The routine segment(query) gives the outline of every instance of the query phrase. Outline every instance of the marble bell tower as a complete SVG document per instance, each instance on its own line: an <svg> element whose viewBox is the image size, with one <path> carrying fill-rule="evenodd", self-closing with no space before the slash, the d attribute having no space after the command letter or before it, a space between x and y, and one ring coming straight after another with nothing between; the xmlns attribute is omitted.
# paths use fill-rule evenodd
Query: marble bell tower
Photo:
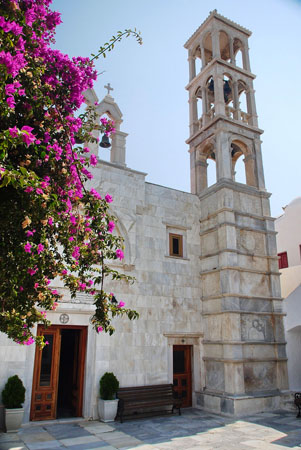
<svg viewBox="0 0 301 450"><path fill-rule="evenodd" d="M287 363L283 323L283 317L274 226L274 221L270 216L269 195L265 187L260 138L263 131L259 128L253 84L255 76L251 71L249 58L248 41L251 32L219 14L215 9L184 45L188 51L189 71L189 82L187 89L189 93L190 135L188 140L191 165L191 191L199 196L201 202L200 239L200 267L202 312L204 327L203 356L205 371L205 386L198 394L197 402L199 406L211 411L232 415L237 415L280 407L281 392L287 389ZM235 181L235 165L240 156L244 160L246 184ZM216 183L207 187L207 168L209 158L216 163Z"/></svg>

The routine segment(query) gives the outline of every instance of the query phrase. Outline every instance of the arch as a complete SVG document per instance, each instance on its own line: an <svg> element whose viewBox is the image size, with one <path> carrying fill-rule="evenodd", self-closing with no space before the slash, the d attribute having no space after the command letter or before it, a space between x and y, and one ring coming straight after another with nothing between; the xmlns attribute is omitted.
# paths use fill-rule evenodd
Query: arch
<svg viewBox="0 0 301 450"><path fill-rule="evenodd" d="M212 119L215 115L215 106L214 87L214 80L212 75L210 76L209 76L206 82L206 108L209 119Z"/></svg>
<svg viewBox="0 0 301 450"><path fill-rule="evenodd" d="M204 37L202 43L203 49L204 47L204 56L205 58L204 65L208 65L213 58L212 43L212 37L211 32L208 32Z"/></svg>
<svg viewBox="0 0 301 450"><path fill-rule="evenodd" d="M239 104L240 113L240 117L242 121L248 124L250 124L251 115L249 98L249 91L248 87L244 81L240 80L239 79L237 84L238 88Z"/></svg>
<svg viewBox="0 0 301 450"><path fill-rule="evenodd" d="M234 119L235 112L234 107L234 99L233 94L234 96L233 85L233 81L231 75L227 73L223 73L223 88L225 107L225 112L227 117L233 119Z"/></svg>
<svg viewBox="0 0 301 450"><path fill-rule="evenodd" d="M256 187L258 186L256 173L255 156L249 145L240 138L233 137L230 144L231 155L232 167L232 177L233 181L243 180L247 185ZM236 167L236 162L239 160L244 162L244 166L245 178L242 173L242 167L239 168L239 165ZM239 174L235 177L236 168L237 168L237 173L240 168ZM244 160L239 159L244 156Z"/></svg>
<svg viewBox="0 0 301 450"><path fill-rule="evenodd" d="M131 264L132 259L130 242L129 235L125 226L119 215L117 213L115 209L110 204L110 209L114 217L115 216L117 220L115 224L115 228L113 232L113 234L117 235L123 238L124 242L124 258L122 261L116 260L113 264L123 265L126 264Z"/></svg>
<svg viewBox="0 0 301 450"><path fill-rule="evenodd" d="M201 49L199 45L193 50L192 55L194 59L195 69L195 74L197 75L202 69L202 60Z"/></svg>
<svg viewBox="0 0 301 450"><path fill-rule="evenodd" d="M225 60L226 61L230 61L231 54L230 53L230 40L228 35L224 30L220 30L219 33L219 39L220 53L221 59Z"/></svg>
<svg viewBox="0 0 301 450"><path fill-rule="evenodd" d="M241 40L237 38L235 38L233 42L233 52L235 59L235 65L237 66L245 69L243 61L243 58L244 46Z"/></svg>
<svg viewBox="0 0 301 450"><path fill-rule="evenodd" d="M203 102L203 98L202 87L198 87L195 92L194 97L196 98L197 116L199 124L199 130L202 126L202 120L203 114L206 112L202 109L204 108L203 106L205 102Z"/></svg>
<svg viewBox="0 0 301 450"><path fill-rule="evenodd" d="M204 143L197 149L196 157L196 161L198 169L198 175L197 179L198 181L197 192L199 193L216 182L217 177L216 173L215 154L215 144L214 140L210 139Z"/></svg>

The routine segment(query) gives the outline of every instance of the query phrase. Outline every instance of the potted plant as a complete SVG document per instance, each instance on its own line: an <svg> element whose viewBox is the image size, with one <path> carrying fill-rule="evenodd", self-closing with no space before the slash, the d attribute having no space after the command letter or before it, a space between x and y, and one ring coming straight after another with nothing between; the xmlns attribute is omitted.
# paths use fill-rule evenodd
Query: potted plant
<svg viewBox="0 0 301 450"><path fill-rule="evenodd" d="M119 387L119 382L113 373L106 372L100 379L100 387L99 391L100 397L98 403L98 408L99 416L101 421L106 422L114 421L115 417L116 417L118 404L118 399L116 399L116 393Z"/></svg>
<svg viewBox="0 0 301 450"><path fill-rule="evenodd" d="M25 388L21 380L18 376L19 375L15 375L9 378L2 392L2 400L5 407L5 423L7 432L17 432L21 426L23 417L24 409L21 407L25 400Z"/></svg>

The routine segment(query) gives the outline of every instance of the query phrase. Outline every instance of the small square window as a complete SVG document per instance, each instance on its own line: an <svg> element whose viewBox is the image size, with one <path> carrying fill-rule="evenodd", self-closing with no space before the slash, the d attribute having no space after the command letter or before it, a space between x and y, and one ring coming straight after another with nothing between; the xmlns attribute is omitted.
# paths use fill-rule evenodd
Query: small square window
<svg viewBox="0 0 301 450"><path fill-rule="evenodd" d="M183 236L181 235L169 233L169 252L170 256L183 257Z"/></svg>
<svg viewBox="0 0 301 450"><path fill-rule="evenodd" d="M279 261L278 259L279 269L287 268L288 266L288 261L287 252L280 252L282 253L278 253Z"/></svg>

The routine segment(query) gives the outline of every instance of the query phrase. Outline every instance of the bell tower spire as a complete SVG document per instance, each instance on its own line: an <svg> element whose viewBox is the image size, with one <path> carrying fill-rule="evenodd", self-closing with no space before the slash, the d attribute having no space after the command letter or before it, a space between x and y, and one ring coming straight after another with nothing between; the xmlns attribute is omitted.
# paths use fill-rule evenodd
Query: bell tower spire
<svg viewBox="0 0 301 450"><path fill-rule="evenodd" d="M240 156L244 157L246 177L246 184L265 191L264 174L262 164L260 136L262 132L258 127L258 122L253 84L255 76L251 73L249 57L248 40L251 32L220 15L214 10L205 21L184 45L188 49L189 73L189 83L186 88L189 93L190 138L186 141L190 145L191 165L191 189L192 193L200 194L207 186L207 159L213 159L216 164L216 182L223 180L235 181L235 163ZM200 71L195 70L200 65Z"/></svg>
<svg viewBox="0 0 301 450"><path fill-rule="evenodd" d="M204 385L202 390L196 394L198 404L207 410L228 415L241 415L280 407L281 391L287 389L287 373L283 317L274 224L270 216L269 195L265 189L260 137L263 132L258 127L253 81L255 77L250 68L248 41L251 32L220 15L215 9L184 45L188 49L189 72L189 83L187 87L189 94L190 135L187 141L190 147L191 169L191 191L200 198L200 274L202 313L204 330L203 349L204 373ZM235 165L241 156L245 164L246 184L235 181ZM207 177L208 158L216 162L216 183L208 188Z"/></svg>

